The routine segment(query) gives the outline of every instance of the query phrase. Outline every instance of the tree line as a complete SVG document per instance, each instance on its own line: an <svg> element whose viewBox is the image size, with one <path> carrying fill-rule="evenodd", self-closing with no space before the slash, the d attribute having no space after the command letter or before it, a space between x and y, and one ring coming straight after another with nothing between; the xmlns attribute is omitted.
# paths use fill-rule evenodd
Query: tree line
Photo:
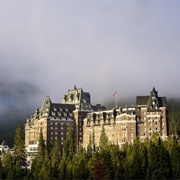
<svg viewBox="0 0 180 180"><path fill-rule="evenodd" d="M33 160L30 170L24 168L25 158L24 143L21 129L19 125L16 130L14 144L14 156L9 152L4 155L0 162L0 179L41 179L46 180L53 179L86 179L91 180L118 179L180 179L180 141L172 136L170 136L163 142L157 133L153 134L152 139L146 139L145 142L140 142L139 138L135 138L133 144L125 144L121 149L116 145L109 142L103 127L100 138L100 144L98 148L94 145L93 141L90 141L88 146L85 150L82 146L77 154L75 151L75 140L73 135L72 126L69 126L68 133L62 149L57 139L53 146L49 144L45 145L43 140L43 136L41 131L39 138L38 154Z"/></svg>

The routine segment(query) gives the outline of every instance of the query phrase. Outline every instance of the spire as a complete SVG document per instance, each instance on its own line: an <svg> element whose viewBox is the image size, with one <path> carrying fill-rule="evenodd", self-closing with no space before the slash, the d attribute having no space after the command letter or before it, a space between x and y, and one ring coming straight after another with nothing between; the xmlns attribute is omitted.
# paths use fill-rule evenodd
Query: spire
<svg viewBox="0 0 180 180"><path fill-rule="evenodd" d="M157 95L156 96L158 95L158 90L157 92L154 86L153 87L153 88L151 92L149 92L153 95Z"/></svg>
<svg viewBox="0 0 180 180"><path fill-rule="evenodd" d="M148 108L151 109L158 109L159 108L159 104L158 91L157 92L154 86L151 92L150 90L150 94L149 99L147 105Z"/></svg>
<svg viewBox="0 0 180 180"><path fill-rule="evenodd" d="M49 108L51 103L52 103L50 97L48 96L46 96L41 107L41 111L46 108Z"/></svg>

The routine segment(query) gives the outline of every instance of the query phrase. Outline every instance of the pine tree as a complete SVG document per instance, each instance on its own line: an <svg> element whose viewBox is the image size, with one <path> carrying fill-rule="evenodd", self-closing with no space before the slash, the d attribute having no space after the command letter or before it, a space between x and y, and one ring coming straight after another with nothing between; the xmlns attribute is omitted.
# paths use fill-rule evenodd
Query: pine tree
<svg viewBox="0 0 180 180"><path fill-rule="evenodd" d="M39 179L40 170L42 173L41 169L43 164L45 160L45 146L43 138L42 128L40 131L38 143L38 152L37 156L33 159L31 167L31 171L35 179Z"/></svg>
<svg viewBox="0 0 180 180"><path fill-rule="evenodd" d="M72 158L75 152L75 140L73 131L73 127L71 123L68 128L68 130L66 138L64 143L63 152L66 158L73 160L72 159Z"/></svg>
<svg viewBox="0 0 180 180"><path fill-rule="evenodd" d="M22 168L20 167L25 165L25 156L26 158L24 143L24 139L23 132L22 132L20 124L19 124L15 132L14 145L14 161L16 165L17 169Z"/></svg>
<svg viewBox="0 0 180 180"><path fill-rule="evenodd" d="M96 154L95 152L89 162L89 167L91 175L94 180L103 180L104 178L104 166L102 157L100 153L96 152Z"/></svg>
<svg viewBox="0 0 180 180"><path fill-rule="evenodd" d="M51 161L52 176L53 178L57 178L58 172L58 168L60 160L60 153L61 155L60 148L61 150L59 143L60 142L56 139L55 143L50 153Z"/></svg>
<svg viewBox="0 0 180 180"><path fill-rule="evenodd" d="M13 158L11 153L10 152L9 150L7 153L3 155L2 161L2 165L4 168L4 176L7 176L10 170L13 169L14 164L13 163Z"/></svg>
<svg viewBox="0 0 180 180"><path fill-rule="evenodd" d="M65 179L67 170L66 169L67 167L66 158L64 154L64 152L62 158L60 161L59 168L58 166L59 174L59 178L60 180L64 180Z"/></svg>
<svg viewBox="0 0 180 180"><path fill-rule="evenodd" d="M81 148L79 153L78 154L73 156L73 160L72 162L73 166L72 169L73 175L73 179L87 179L89 176L88 162L90 158L86 152Z"/></svg>
<svg viewBox="0 0 180 180"><path fill-rule="evenodd" d="M45 146L43 138L42 128L40 131L38 143L38 159L39 157L42 161L44 159L45 153Z"/></svg>
<svg viewBox="0 0 180 180"><path fill-rule="evenodd" d="M106 148L108 144L108 139L105 132L104 126L102 126L101 134L99 142L100 149Z"/></svg>

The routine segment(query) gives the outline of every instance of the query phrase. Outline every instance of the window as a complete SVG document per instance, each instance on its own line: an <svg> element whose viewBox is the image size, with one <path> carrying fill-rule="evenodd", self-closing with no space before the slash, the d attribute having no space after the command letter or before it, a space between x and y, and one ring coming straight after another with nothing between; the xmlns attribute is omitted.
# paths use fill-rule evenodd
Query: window
<svg viewBox="0 0 180 180"><path fill-rule="evenodd" d="M62 135L65 133L61 132L61 136Z"/></svg>

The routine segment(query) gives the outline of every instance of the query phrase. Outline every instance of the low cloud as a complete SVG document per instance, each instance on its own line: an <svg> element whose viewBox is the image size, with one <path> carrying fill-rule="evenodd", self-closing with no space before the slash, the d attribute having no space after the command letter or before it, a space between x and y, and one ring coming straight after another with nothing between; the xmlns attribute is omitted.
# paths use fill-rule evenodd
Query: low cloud
<svg viewBox="0 0 180 180"><path fill-rule="evenodd" d="M38 98L40 98L42 93L38 88L33 85L29 83L23 82L10 82L0 81L0 120L1 122L7 124L5 123L16 121L16 122L21 121L25 118L26 118L30 115L31 115L38 103Z"/></svg>

